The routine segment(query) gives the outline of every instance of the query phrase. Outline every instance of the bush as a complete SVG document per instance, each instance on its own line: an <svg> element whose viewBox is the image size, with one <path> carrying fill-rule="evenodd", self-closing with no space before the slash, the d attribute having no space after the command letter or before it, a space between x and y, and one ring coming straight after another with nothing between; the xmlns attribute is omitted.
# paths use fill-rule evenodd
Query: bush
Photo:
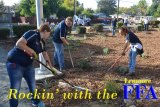
<svg viewBox="0 0 160 107"><path fill-rule="evenodd" d="M13 32L19 39L26 31L31 30L37 29L38 28L34 25L16 25L18 26L13 26Z"/></svg>
<svg viewBox="0 0 160 107"><path fill-rule="evenodd" d="M121 85L120 85L117 83L113 81L107 81L106 83L106 87L105 87L107 90L107 92L112 93L119 93L121 90Z"/></svg>
<svg viewBox="0 0 160 107"><path fill-rule="evenodd" d="M91 67L91 66L88 60L86 59L81 59L78 64L80 68L85 69L90 69Z"/></svg>
<svg viewBox="0 0 160 107"><path fill-rule="evenodd" d="M0 31L0 39L6 39L9 34L10 36L10 29L5 28L1 28Z"/></svg>
<svg viewBox="0 0 160 107"><path fill-rule="evenodd" d="M160 21L156 20L157 21L150 21L149 24L150 25L153 27L156 27L157 28L160 23Z"/></svg>
<svg viewBox="0 0 160 107"><path fill-rule="evenodd" d="M123 23L122 22L118 22L117 25L117 27L118 29L123 26Z"/></svg>
<svg viewBox="0 0 160 107"><path fill-rule="evenodd" d="M94 24L93 28L97 31L95 32L102 32L103 30L103 25L101 24Z"/></svg>
<svg viewBox="0 0 160 107"><path fill-rule="evenodd" d="M129 72L129 69L125 67L120 66L116 69L116 73L117 72L121 74L125 74Z"/></svg>
<svg viewBox="0 0 160 107"><path fill-rule="evenodd" d="M76 29L77 33L80 34L86 33L86 28L82 26L78 26Z"/></svg>
<svg viewBox="0 0 160 107"><path fill-rule="evenodd" d="M144 26L142 25L138 25L137 27L137 31L143 31L144 30Z"/></svg>

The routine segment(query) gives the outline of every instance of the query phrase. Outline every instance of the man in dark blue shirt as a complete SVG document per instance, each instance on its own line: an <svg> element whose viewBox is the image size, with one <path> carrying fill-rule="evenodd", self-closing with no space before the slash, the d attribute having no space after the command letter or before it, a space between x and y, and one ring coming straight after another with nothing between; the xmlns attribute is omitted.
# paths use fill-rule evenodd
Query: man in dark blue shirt
<svg viewBox="0 0 160 107"><path fill-rule="evenodd" d="M116 17L114 17L111 22L112 28L112 36L116 35L115 34L117 21Z"/></svg>
<svg viewBox="0 0 160 107"><path fill-rule="evenodd" d="M67 18L59 23L53 34L53 43L55 48L54 57L54 62L55 66L59 67L61 72L62 71L63 71L65 66L64 63L64 51L63 44L65 45L69 45L69 43L66 39L67 32L68 28L71 28L73 23L73 19L71 17L67 17Z"/></svg>

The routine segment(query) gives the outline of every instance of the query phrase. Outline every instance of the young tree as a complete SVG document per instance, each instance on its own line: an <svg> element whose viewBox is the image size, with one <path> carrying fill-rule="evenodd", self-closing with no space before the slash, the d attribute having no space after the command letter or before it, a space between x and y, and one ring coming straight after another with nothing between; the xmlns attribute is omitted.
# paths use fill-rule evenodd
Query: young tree
<svg viewBox="0 0 160 107"><path fill-rule="evenodd" d="M116 6L117 8L116 4L116 0L99 0L98 3L98 11L104 13L108 16L115 13L116 11Z"/></svg>

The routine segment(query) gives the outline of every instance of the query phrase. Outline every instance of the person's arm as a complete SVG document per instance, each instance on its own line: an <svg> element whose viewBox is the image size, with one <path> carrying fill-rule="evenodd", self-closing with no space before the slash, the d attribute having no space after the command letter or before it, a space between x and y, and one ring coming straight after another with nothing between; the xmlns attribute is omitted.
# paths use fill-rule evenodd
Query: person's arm
<svg viewBox="0 0 160 107"><path fill-rule="evenodd" d="M17 47L26 53L30 56L36 55L36 52L34 50L27 46L27 40L23 37L21 37L16 43L16 47Z"/></svg>
<svg viewBox="0 0 160 107"><path fill-rule="evenodd" d="M65 36L66 30L65 26L61 24L60 33L60 39L62 40L63 44L68 45L69 45L69 43L66 39Z"/></svg>
<svg viewBox="0 0 160 107"><path fill-rule="evenodd" d="M125 55L125 52L129 44L129 42L127 40L123 48L121 55Z"/></svg>
<svg viewBox="0 0 160 107"><path fill-rule="evenodd" d="M69 42L63 37L60 38L65 45L69 45Z"/></svg>
<svg viewBox="0 0 160 107"><path fill-rule="evenodd" d="M45 51L41 53L43 54L45 61L46 59L46 63L50 66L48 67L53 68L51 61L47 52Z"/></svg>

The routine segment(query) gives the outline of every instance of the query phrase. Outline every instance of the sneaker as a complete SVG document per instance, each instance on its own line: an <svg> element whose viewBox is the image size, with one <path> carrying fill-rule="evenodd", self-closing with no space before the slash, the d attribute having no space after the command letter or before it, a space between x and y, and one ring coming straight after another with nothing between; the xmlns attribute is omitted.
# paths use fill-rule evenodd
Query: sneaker
<svg viewBox="0 0 160 107"><path fill-rule="evenodd" d="M57 70L55 71L56 75L63 75L63 73Z"/></svg>
<svg viewBox="0 0 160 107"><path fill-rule="evenodd" d="M59 71L63 73L67 71L64 69L62 70Z"/></svg>
<svg viewBox="0 0 160 107"><path fill-rule="evenodd" d="M130 72L125 75L129 76L135 76L135 72Z"/></svg>
<svg viewBox="0 0 160 107"><path fill-rule="evenodd" d="M41 100L38 104L32 103L33 106L38 107L45 107L45 105Z"/></svg>
<svg viewBox="0 0 160 107"><path fill-rule="evenodd" d="M45 107L45 105L41 100L37 105L37 107Z"/></svg>

